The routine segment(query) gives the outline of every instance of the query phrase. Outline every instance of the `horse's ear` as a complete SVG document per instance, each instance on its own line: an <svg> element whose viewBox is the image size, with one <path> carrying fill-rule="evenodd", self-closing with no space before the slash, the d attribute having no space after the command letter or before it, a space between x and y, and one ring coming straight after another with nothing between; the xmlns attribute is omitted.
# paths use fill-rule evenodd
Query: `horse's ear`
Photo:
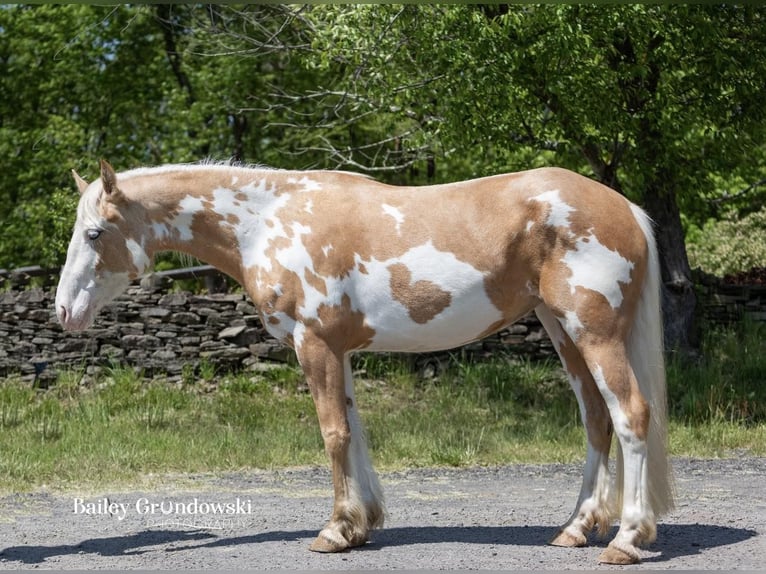
<svg viewBox="0 0 766 574"><path fill-rule="evenodd" d="M73 168L71 172L78 188L80 194L82 194L88 186L88 182L83 179Z"/></svg>
<svg viewBox="0 0 766 574"><path fill-rule="evenodd" d="M117 176L112 166L105 160L101 159L100 161L101 177L103 189L105 193L113 199L116 199L119 194L119 190L117 186Z"/></svg>

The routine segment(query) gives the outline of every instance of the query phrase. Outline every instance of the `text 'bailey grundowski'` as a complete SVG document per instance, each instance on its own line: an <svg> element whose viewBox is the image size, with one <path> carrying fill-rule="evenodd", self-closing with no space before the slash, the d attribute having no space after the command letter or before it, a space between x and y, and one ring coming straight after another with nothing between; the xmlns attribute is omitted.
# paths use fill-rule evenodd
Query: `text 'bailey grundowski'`
<svg viewBox="0 0 766 574"><path fill-rule="evenodd" d="M239 516L252 514L252 503L250 499L242 499L238 497L233 500L220 502L200 500L196 497L189 501L161 500L153 500L146 497L137 498L133 503L110 501L107 497L92 501L86 501L82 498L74 497L73 502L73 512L77 515L102 515L114 517L118 520L124 520L131 511L140 516Z"/></svg>

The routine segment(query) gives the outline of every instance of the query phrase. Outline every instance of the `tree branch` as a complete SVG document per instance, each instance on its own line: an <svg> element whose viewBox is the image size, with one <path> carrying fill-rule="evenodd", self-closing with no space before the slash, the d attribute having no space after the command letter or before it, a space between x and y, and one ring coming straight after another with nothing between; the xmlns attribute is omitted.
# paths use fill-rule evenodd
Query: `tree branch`
<svg viewBox="0 0 766 574"><path fill-rule="evenodd" d="M730 201L737 199L751 192L761 186L766 185L766 179L762 179L737 192L731 194L727 192L723 196L709 200L709 202L718 205Z"/></svg>

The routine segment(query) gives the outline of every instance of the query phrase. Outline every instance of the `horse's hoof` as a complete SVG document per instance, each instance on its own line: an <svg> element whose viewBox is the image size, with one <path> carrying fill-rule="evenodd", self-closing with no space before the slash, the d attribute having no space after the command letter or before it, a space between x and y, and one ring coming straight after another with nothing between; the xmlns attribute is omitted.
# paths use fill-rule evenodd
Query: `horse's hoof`
<svg viewBox="0 0 766 574"><path fill-rule="evenodd" d="M550 545L564 547L582 547L587 545L587 539L585 535L581 533L575 535L566 530L560 530L549 542Z"/></svg>
<svg viewBox="0 0 766 574"><path fill-rule="evenodd" d="M349 547L349 543L343 538L336 534L323 530L309 547L309 550L320 553L336 553L346 551Z"/></svg>
<svg viewBox="0 0 766 574"><path fill-rule="evenodd" d="M640 562L640 558L637 551L617 548L611 545L609 545L601 554L598 559L598 563L621 565L635 564Z"/></svg>

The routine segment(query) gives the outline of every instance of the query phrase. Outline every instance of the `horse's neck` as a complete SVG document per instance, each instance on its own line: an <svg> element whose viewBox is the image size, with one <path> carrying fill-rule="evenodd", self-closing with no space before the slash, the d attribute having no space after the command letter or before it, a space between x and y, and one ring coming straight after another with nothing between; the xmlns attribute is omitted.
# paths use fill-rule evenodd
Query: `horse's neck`
<svg viewBox="0 0 766 574"><path fill-rule="evenodd" d="M187 253L220 269L242 283L245 264L242 254L250 251L258 236L263 221L261 214L274 210L279 202L275 187L276 173L255 170L210 168L200 168L154 173L136 179L135 184L149 212L152 251L172 250Z"/></svg>

